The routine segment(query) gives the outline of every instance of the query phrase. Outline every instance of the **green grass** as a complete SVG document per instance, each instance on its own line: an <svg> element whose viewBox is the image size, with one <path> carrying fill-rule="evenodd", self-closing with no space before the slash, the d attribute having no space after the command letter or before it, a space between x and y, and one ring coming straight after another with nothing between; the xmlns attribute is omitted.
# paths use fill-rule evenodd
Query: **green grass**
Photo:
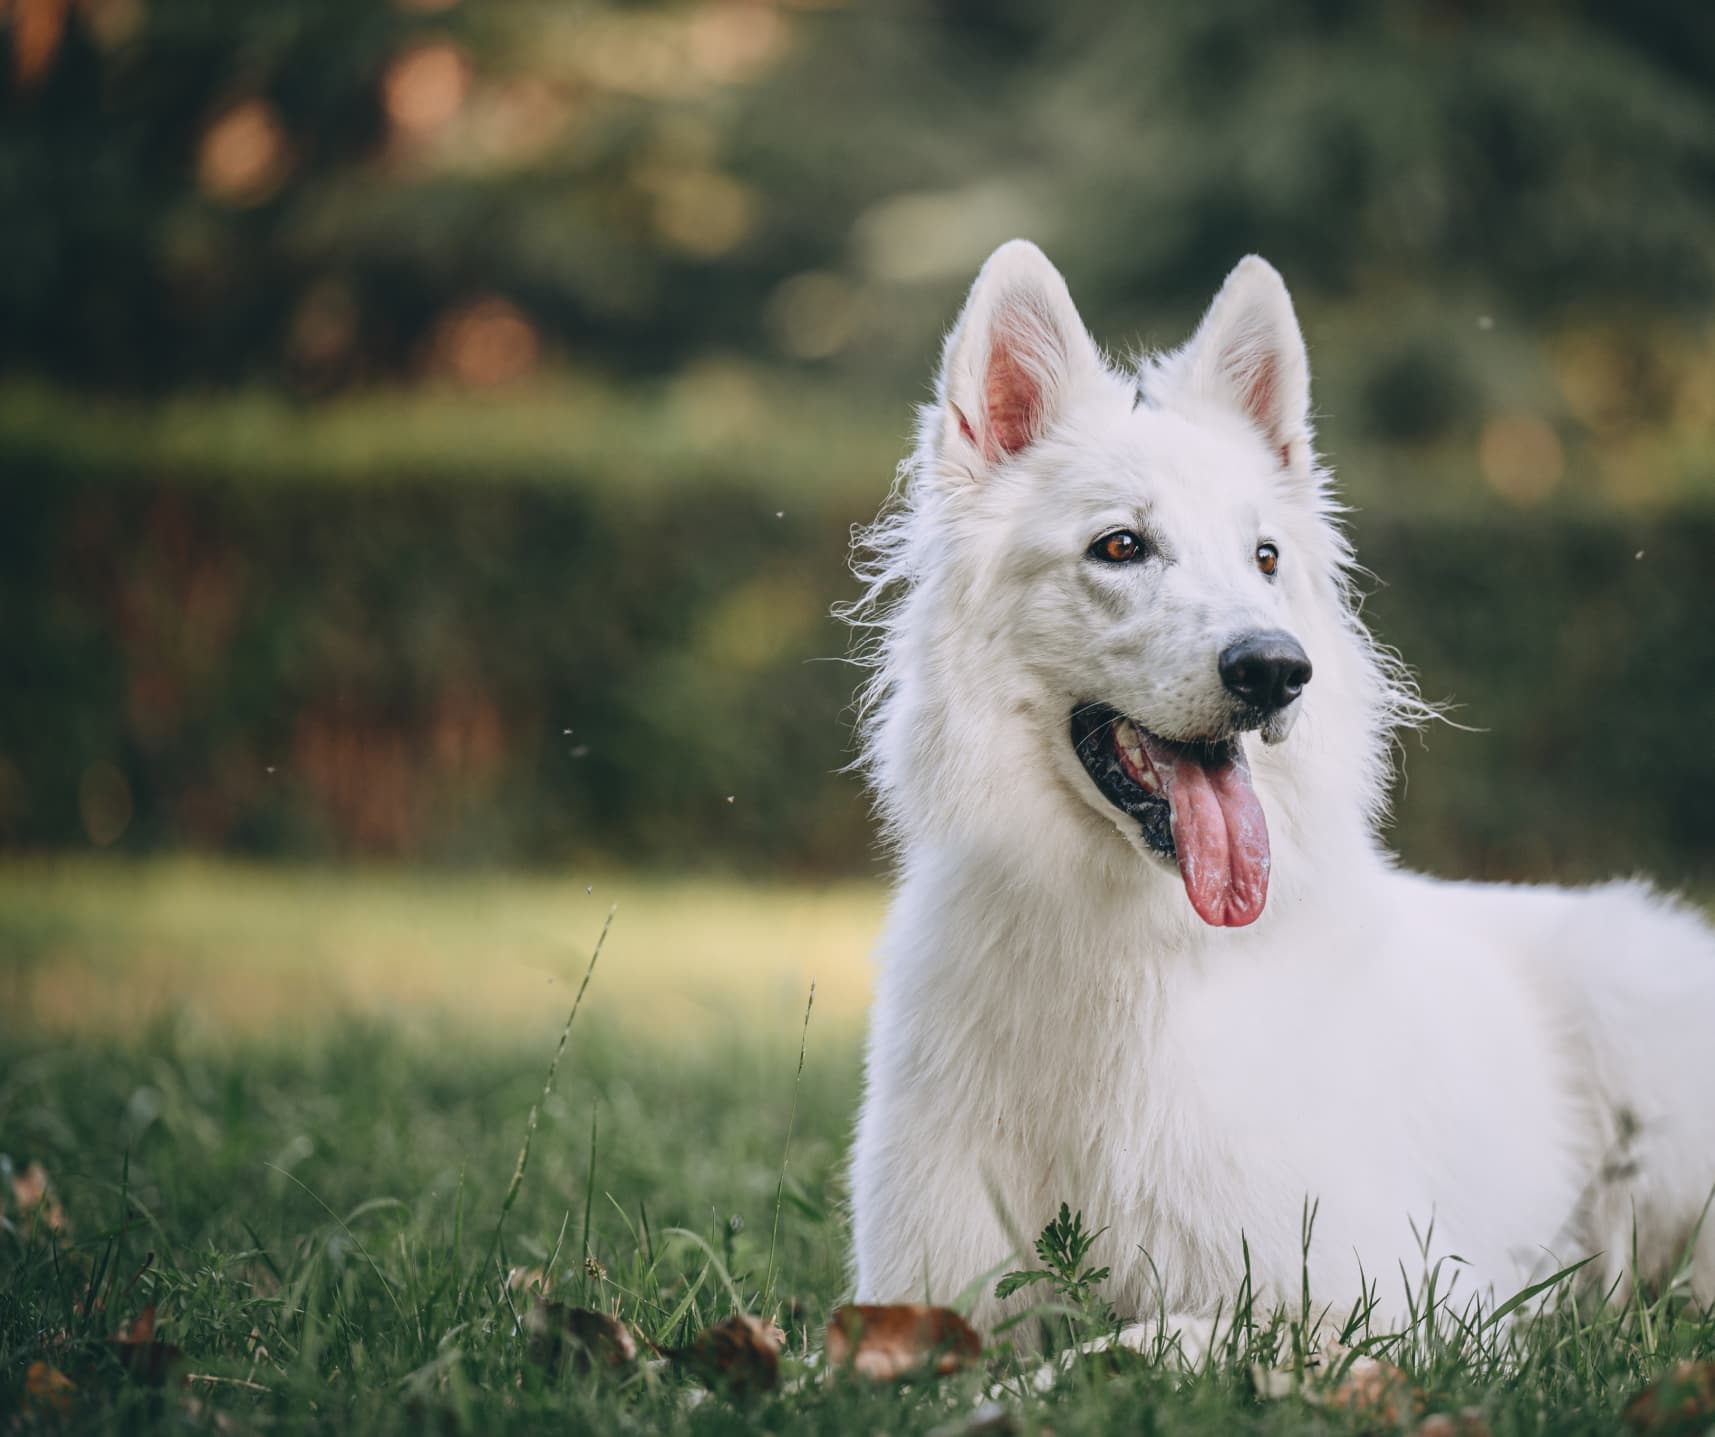
<svg viewBox="0 0 1715 1437"><path fill-rule="evenodd" d="M849 1038L861 1024L870 984L868 955L881 921L884 895L878 884L855 881L789 884L576 871L561 878L290 868L183 859L151 862L37 861L0 866L0 1027L7 1013L44 1033L132 1035L162 1024L206 1046L251 1037L312 1035L331 1020L354 1017L425 1035L451 1022L466 1036L506 1037L537 1045L552 1041L606 912L618 908L597 994L598 1018L661 1044L722 1032L763 1030L794 1040L810 982L818 982L817 1026Z"/></svg>
<svg viewBox="0 0 1715 1437"><path fill-rule="evenodd" d="M799 899L786 890L741 890L718 913L759 957L731 978L732 1011L694 1031L680 1017L654 1032L648 1014L651 959L668 982L686 962L626 945L628 922L669 943L672 924L648 928L647 904L694 904L693 886L610 880L623 899L546 1101L543 1080L605 910L596 895L552 936L564 970L549 1023L437 1008L400 1025L365 1003L302 1001L300 1018L226 1033L158 1006L142 1025L76 1028L59 1009L0 1011L0 1148L16 1171L35 1160L50 1174L68 1226L58 1237L18 1215L0 1229L0 1414L21 1406L30 1365L46 1361L77 1384L65 1417L32 1408L41 1426L96 1431L802 1431L920 1433L958 1422L1010 1367L995 1365L898 1390L834 1373L746 1401L690 1400L693 1384L670 1370L609 1377L543 1366L518 1328L528 1298L504 1289L510 1267L547 1268L563 1301L614 1311L666 1347L737 1309L778 1316L793 1354L813 1353L844 1290L848 1237L840 1171L858 1091L858 1027L817 1000L800 1077L801 992L791 1021L745 1021L745 1003L772 1015L780 917ZM191 997L206 957L175 971L160 951L224 946L232 965L279 963L320 916L338 941L362 941L361 910L382 929L417 904L427 927L445 925L440 962L464 952L472 989L483 985L512 929L498 917L513 906L544 921L561 911L547 882L265 873L196 864L134 870L83 866L0 874L0 966L103 948L115 1004L166 983L170 1000ZM1491 1433L1612 1433L1627 1398L1680 1357L1715 1353L1715 1334L1670 1292L1645 1303L1567 1306L1541 1322L1469 1340L1423 1328L1371 1346L1405 1365L1434 1411L1479 1406ZM1409 1425L1296 1398L1260 1399L1251 1359L1289 1368L1300 1333L1259 1311L1253 1335L1188 1382L1147 1361L1072 1376L1047 1395L1005 1395L1020 1431L1193 1433L1409 1430ZM124 1372L106 1340L121 1320L152 1303L180 1358L159 1390ZM869 893L821 895L820 923L866 930ZM141 961L128 975L118 948L126 903ZM540 1105L529 1161L502 1223L533 1106ZM333 947L310 954L337 998ZM296 891L309 918L278 931Z"/></svg>

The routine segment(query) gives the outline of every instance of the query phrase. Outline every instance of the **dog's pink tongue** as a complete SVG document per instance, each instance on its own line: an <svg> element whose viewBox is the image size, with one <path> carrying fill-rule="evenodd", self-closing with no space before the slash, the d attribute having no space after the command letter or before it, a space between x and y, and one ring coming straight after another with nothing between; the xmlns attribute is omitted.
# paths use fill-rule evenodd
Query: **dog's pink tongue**
<svg viewBox="0 0 1715 1437"><path fill-rule="evenodd" d="M1171 827L1185 889L1194 910L1210 926L1241 927L1259 918L1266 903L1271 857L1266 821L1242 749L1235 743L1228 758L1206 764L1195 750L1146 741L1147 755L1163 785L1171 807Z"/></svg>

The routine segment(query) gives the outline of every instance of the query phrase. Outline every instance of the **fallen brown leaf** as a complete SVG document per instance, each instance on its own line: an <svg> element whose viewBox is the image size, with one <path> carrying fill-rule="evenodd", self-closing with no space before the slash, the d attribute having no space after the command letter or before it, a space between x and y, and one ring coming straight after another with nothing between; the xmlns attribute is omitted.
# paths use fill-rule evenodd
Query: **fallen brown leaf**
<svg viewBox="0 0 1715 1437"><path fill-rule="evenodd" d="M1296 1397L1308 1403L1351 1413L1365 1423L1396 1430L1416 1419L1425 1405L1424 1396L1400 1367L1366 1355L1352 1355L1350 1349L1339 1342L1325 1342L1306 1358L1302 1371L1291 1368L1268 1368L1258 1363L1252 1367L1252 1379L1258 1397L1268 1400ZM1413 1437L1488 1437L1476 1408L1469 1408L1457 1415L1437 1414L1425 1419L1421 1427L1412 1429Z"/></svg>
<svg viewBox="0 0 1715 1437"><path fill-rule="evenodd" d="M946 1308L917 1304L849 1305L836 1310L827 1328L826 1351L830 1365L848 1367L874 1380L890 1381L927 1371L943 1376L974 1362L981 1353L979 1336L959 1314Z"/></svg>
<svg viewBox="0 0 1715 1437"><path fill-rule="evenodd" d="M710 1386L742 1398L775 1388L778 1380L778 1357L785 1335L777 1325L742 1313L715 1324L696 1335L687 1346L665 1353Z"/></svg>
<svg viewBox="0 0 1715 1437"><path fill-rule="evenodd" d="M637 1342L629 1327L617 1318L601 1312L573 1307L562 1302L538 1300L524 1319L528 1354L533 1361L554 1371L566 1364L575 1372L622 1369L635 1362L638 1351Z"/></svg>
<svg viewBox="0 0 1715 1437"><path fill-rule="evenodd" d="M134 1317L122 1322L111 1340L117 1343L128 1344L146 1344L153 1341L156 1318L156 1309L154 1304L149 1304Z"/></svg>
<svg viewBox="0 0 1715 1437"><path fill-rule="evenodd" d="M34 1408L51 1410L62 1415L69 1414L75 1406L77 1390L74 1383L63 1373L46 1362L39 1360L30 1364L27 1370L25 1387L26 1405Z"/></svg>
<svg viewBox="0 0 1715 1437"><path fill-rule="evenodd" d="M66 1232L66 1218L62 1207L53 1193L52 1186L45 1169L39 1161L32 1161L23 1171L14 1174L11 1181L14 1203L20 1222L26 1224L35 1216L48 1230L58 1233Z"/></svg>
<svg viewBox="0 0 1715 1437"><path fill-rule="evenodd" d="M149 1304L133 1318L121 1325L108 1344L120 1364L135 1379L149 1386L159 1387L164 1385L172 1367L181 1355L178 1346L155 1340L156 1312L154 1304Z"/></svg>
<svg viewBox="0 0 1715 1437"><path fill-rule="evenodd" d="M1715 1362L1684 1361L1635 1395L1623 1410L1621 1420L1627 1431L1656 1437L1676 1437L1680 1434L1704 1434L1715 1421Z"/></svg>
<svg viewBox="0 0 1715 1437"><path fill-rule="evenodd" d="M1396 1428L1413 1418L1422 1407L1422 1397L1401 1368L1372 1357L1360 1356L1353 1360L1338 1380L1330 1385L1306 1392L1306 1398L1326 1406L1349 1412L1363 1419Z"/></svg>

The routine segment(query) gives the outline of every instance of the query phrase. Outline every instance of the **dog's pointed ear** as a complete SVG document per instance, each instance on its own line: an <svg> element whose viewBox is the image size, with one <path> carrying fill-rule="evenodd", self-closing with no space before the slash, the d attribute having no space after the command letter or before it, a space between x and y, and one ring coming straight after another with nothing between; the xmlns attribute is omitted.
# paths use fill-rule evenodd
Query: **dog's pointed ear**
<svg viewBox="0 0 1715 1437"><path fill-rule="evenodd" d="M1060 416L1072 386L1101 370L1101 359L1078 314L1062 276L1037 246L1025 240L1012 240L995 251L980 271L959 319L946 342L938 386L938 453L946 465L978 478L1037 442Z"/></svg>
<svg viewBox="0 0 1715 1437"><path fill-rule="evenodd" d="M1288 291L1278 271L1257 255L1241 259L1227 278L1181 358L1183 390L1199 400L1235 408L1259 430L1284 469L1308 476L1311 466L1308 356Z"/></svg>

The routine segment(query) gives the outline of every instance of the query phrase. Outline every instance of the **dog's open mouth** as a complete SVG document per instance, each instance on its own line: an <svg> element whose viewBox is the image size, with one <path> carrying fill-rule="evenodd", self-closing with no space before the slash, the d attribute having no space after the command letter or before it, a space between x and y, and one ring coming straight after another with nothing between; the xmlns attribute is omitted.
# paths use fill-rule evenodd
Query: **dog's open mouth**
<svg viewBox="0 0 1715 1437"><path fill-rule="evenodd" d="M1156 852L1177 862L1188 898L1198 915L1211 926L1238 927L1255 922L1266 904L1271 850L1264 814L1252 784L1247 758L1238 737L1200 743L1179 743L1160 738L1112 708L1099 704L1082 704L1071 713L1071 736L1076 753L1101 795L1138 824L1145 843Z"/></svg>

